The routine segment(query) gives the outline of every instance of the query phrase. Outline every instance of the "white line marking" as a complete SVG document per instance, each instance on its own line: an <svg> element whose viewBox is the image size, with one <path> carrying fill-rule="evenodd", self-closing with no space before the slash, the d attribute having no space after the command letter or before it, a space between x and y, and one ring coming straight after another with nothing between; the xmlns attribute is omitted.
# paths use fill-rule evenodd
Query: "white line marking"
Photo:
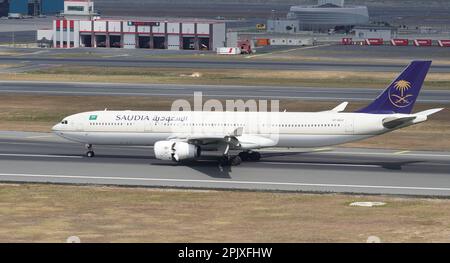
<svg viewBox="0 0 450 263"><path fill-rule="evenodd" d="M264 149L260 151L263 152L277 152L284 153L291 152L289 153L308 154L333 154L354 155L383 155L381 156L389 155L396 155L396 153L388 152L357 152L335 151L331 150L333 149L327 150L323 150L319 151L317 150L301 151L294 149ZM401 155L406 156L428 157L450 157L450 155L442 154L412 153L404 153Z"/></svg>
<svg viewBox="0 0 450 263"><path fill-rule="evenodd" d="M358 155L393 155L396 153L381 153L383 152L378 153L374 153L358 152L341 152L338 151L334 152L319 152L317 153L324 154L330 154L334 153L339 154ZM450 157L450 155L438 154L422 154L416 153L418 154L412 153L406 153L401 155L405 156L409 156L426 157Z"/></svg>
<svg viewBox="0 0 450 263"><path fill-rule="evenodd" d="M346 167L367 167L378 168L381 166L379 165L375 165L355 164L348 164L328 163L314 163L298 162L294 163L284 162L263 162L265 161L259 163L272 164L291 165L298 165L317 166L327 166Z"/></svg>
<svg viewBox="0 0 450 263"><path fill-rule="evenodd" d="M73 158L80 159L84 157L80 156L76 156L58 155L48 155L30 154L0 154L0 156L4 156L9 157L7 156L14 157L33 157L50 158Z"/></svg>
<svg viewBox="0 0 450 263"><path fill-rule="evenodd" d="M50 135L40 135L38 136L29 136L24 138L28 139L32 139L47 138L53 138L56 136Z"/></svg>
<svg viewBox="0 0 450 263"><path fill-rule="evenodd" d="M279 51L274 51L272 52L259 54L247 56L244 58L248 58L248 59L256 57L271 55L275 54L284 53L288 53L294 51L301 50L305 50L317 48L330 46L334 44L323 44L325 45L310 46L306 47L302 47L285 50Z"/></svg>
<svg viewBox="0 0 450 263"><path fill-rule="evenodd" d="M17 174L1 173L0 176L20 177L65 179L90 179L94 180L96 179L107 180L130 181L150 181L187 183L210 183L233 184L273 185L296 186L325 187L354 188L381 189L413 190L443 191L450 191L450 188L419 187L415 186L399 186L367 185L333 184L323 184L301 183L279 182L244 181L228 180L229 181L221 180L205 180L183 179L154 178L124 177L113 177L91 176L62 175L53 175L31 174Z"/></svg>
<svg viewBox="0 0 450 263"><path fill-rule="evenodd" d="M408 153L412 152L411 151L405 150L404 151L400 151L393 153L396 155L400 155Z"/></svg>

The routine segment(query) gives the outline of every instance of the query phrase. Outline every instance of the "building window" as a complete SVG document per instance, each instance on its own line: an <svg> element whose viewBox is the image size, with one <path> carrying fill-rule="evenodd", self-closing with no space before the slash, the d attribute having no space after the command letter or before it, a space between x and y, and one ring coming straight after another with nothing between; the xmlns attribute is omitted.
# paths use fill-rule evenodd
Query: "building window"
<svg viewBox="0 0 450 263"><path fill-rule="evenodd" d="M84 7L82 6L69 6L67 7L68 11L75 11L82 12L84 11Z"/></svg>

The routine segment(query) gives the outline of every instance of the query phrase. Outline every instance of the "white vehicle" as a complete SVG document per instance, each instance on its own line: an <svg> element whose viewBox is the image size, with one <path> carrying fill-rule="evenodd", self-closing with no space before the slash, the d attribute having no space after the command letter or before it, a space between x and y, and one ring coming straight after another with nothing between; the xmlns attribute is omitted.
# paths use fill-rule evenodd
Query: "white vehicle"
<svg viewBox="0 0 450 263"><path fill-rule="evenodd" d="M100 111L80 113L64 118L61 123L54 126L53 130L56 134L69 140L85 144L88 150L85 156L94 157L93 145L109 145L154 146L154 152L157 159L179 162L185 160L196 160L206 151L218 151L223 155L223 159L233 165L237 165L246 160L257 161L262 156L254 150L269 147L320 147L362 140L426 121L428 116L442 110L441 108L428 110L413 114L411 112L427 73L431 65L431 61L413 61L389 86L385 91L366 107L352 113L343 113L347 103L342 104L330 111L312 113L306 112L231 112L179 111ZM241 151L232 157L230 150Z"/></svg>
<svg viewBox="0 0 450 263"><path fill-rule="evenodd" d="M242 52L240 48L236 47L219 47L221 48L217 48L217 54L220 55L238 55Z"/></svg>
<svg viewBox="0 0 450 263"><path fill-rule="evenodd" d="M23 19L24 17L22 14L18 13L9 13L8 16L9 19Z"/></svg>

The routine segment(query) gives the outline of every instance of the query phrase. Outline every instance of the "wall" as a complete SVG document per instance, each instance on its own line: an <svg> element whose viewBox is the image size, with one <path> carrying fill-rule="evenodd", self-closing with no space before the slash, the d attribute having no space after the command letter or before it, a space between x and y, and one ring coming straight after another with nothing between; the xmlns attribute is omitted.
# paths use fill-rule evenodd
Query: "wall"
<svg viewBox="0 0 450 263"><path fill-rule="evenodd" d="M9 10L9 4L8 0L0 0L0 17L4 17L8 16Z"/></svg>
<svg viewBox="0 0 450 263"><path fill-rule="evenodd" d="M267 23L267 30L268 32L285 33L295 33L299 30L300 26L299 24L299 20L268 20Z"/></svg>
<svg viewBox="0 0 450 263"><path fill-rule="evenodd" d="M225 23L221 23L219 24L213 24L212 27L213 28L212 37L213 38L212 45L209 49L214 50L219 47L224 47L226 44L226 27Z"/></svg>
<svg viewBox="0 0 450 263"><path fill-rule="evenodd" d="M313 44L313 39L311 38L305 37L307 38L271 38L270 41L270 45L277 46L312 46Z"/></svg>
<svg viewBox="0 0 450 263"><path fill-rule="evenodd" d="M391 30L373 29L354 29L356 39L376 38L381 38L387 41L391 40L392 36L392 32Z"/></svg>
<svg viewBox="0 0 450 263"><path fill-rule="evenodd" d="M46 14L44 15L51 14L56 14L64 10L64 0L41 0L41 6L42 14Z"/></svg>
<svg viewBox="0 0 450 263"><path fill-rule="evenodd" d="M10 0L10 8L9 13L18 13L26 15L28 14L28 0Z"/></svg>

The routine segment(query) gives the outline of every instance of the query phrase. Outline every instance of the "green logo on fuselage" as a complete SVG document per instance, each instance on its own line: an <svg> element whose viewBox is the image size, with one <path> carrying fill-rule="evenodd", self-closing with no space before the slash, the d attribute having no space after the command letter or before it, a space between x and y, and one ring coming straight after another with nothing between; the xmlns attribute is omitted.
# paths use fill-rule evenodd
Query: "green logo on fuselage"
<svg viewBox="0 0 450 263"><path fill-rule="evenodd" d="M97 120L97 115L90 115L89 120L93 121Z"/></svg>

